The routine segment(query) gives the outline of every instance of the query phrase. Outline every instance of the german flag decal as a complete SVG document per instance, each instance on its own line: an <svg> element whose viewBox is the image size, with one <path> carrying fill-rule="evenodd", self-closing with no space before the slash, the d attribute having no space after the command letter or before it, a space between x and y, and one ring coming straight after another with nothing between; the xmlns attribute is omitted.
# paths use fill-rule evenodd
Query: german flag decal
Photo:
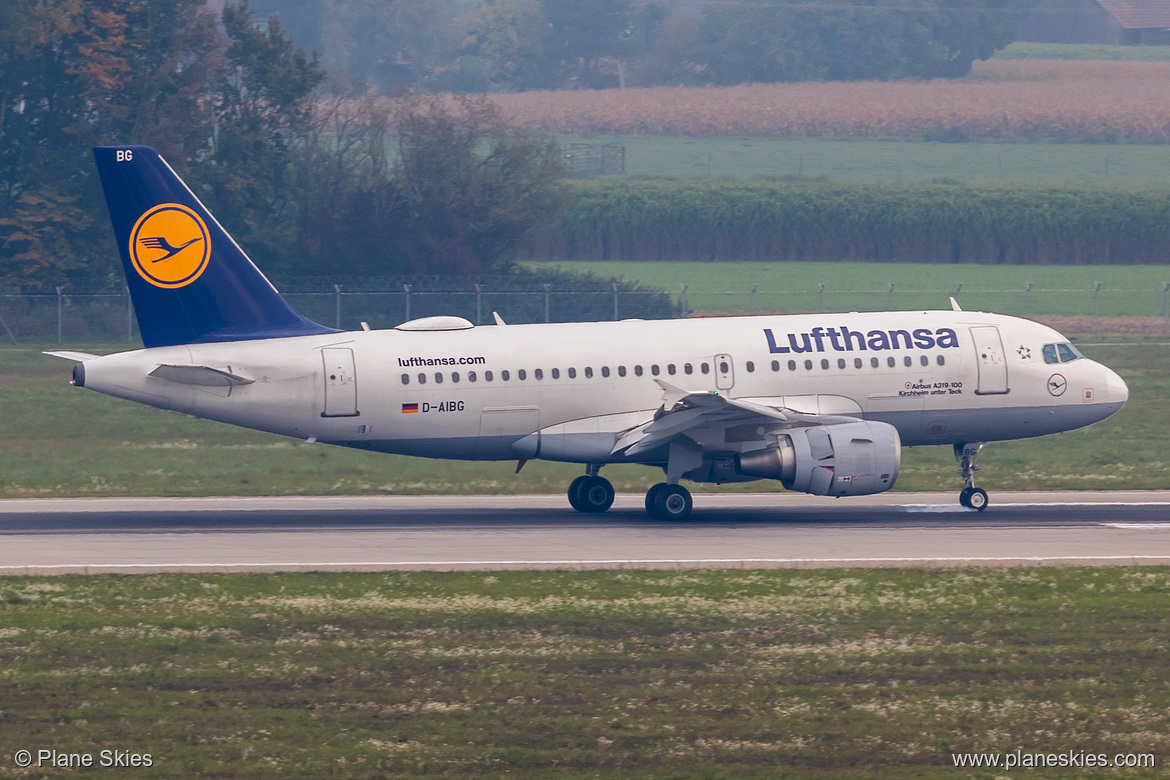
<svg viewBox="0 0 1170 780"><path fill-rule="evenodd" d="M403 414L414 413L418 413L419 409L419 403L403 403L402 406L401 411Z"/></svg>

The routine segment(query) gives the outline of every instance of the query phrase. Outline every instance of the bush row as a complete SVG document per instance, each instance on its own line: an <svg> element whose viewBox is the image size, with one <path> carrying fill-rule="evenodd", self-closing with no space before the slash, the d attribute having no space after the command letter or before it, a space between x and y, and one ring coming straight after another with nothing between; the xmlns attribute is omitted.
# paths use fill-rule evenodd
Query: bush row
<svg viewBox="0 0 1170 780"><path fill-rule="evenodd" d="M1012 264L1125 264L1170 262L1170 191L1058 187L983 187L959 185L849 185L819 182L685 182L653 181L593 182L576 183L577 203L558 225L528 245L526 255L533 259L568 260L687 260L694 261L767 260L838 260Z"/></svg>

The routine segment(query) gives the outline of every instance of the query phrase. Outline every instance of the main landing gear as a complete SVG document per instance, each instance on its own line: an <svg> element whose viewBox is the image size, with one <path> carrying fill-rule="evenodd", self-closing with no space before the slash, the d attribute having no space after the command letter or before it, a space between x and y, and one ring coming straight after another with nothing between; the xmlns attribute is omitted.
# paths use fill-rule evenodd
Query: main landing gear
<svg viewBox="0 0 1170 780"><path fill-rule="evenodd" d="M582 513L602 513L608 510L613 504L615 492L611 482L597 475L601 466L592 464L587 467L587 473L573 480L568 489L568 499L573 508ZM652 487L646 494L645 505L647 513L653 518L663 520L683 520L689 515L693 507L693 501L690 493L683 485L660 483Z"/></svg>
<svg viewBox="0 0 1170 780"><path fill-rule="evenodd" d="M964 486L959 495L959 501L962 506L978 511L982 511L987 507L989 500L987 492L981 488L975 487L974 482L974 474L979 468L976 464L976 459L982 447L982 443L955 443L954 448L955 457L959 464L959 475L963 478Z"/></svg>

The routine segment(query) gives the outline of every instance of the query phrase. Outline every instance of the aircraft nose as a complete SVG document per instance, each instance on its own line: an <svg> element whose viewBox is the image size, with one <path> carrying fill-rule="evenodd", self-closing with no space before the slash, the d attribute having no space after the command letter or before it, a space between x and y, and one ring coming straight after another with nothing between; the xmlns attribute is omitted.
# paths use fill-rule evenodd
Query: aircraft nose
<svg viewBox="0 0 1170 780"><path fill-rule="evenodd" d="M1110 369L1106 369L1107 373L1106 385L1107 389L1107 398L1109 403L1114 403L1123 404L1128 400L1129 394L1127 385L1124 381L1117 373Z"/></svg>

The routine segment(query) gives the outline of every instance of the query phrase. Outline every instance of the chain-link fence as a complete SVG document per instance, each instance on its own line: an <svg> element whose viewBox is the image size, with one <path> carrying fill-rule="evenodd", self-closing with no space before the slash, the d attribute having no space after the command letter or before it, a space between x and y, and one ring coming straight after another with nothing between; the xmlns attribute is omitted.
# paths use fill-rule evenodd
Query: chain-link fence
<svg viewBox="0 0 1170 780"><path fill-rule="evenodd" d="M867 289L840 290L823 283L811 289L773 290L754 285L744 290L695 289L682 282L672 295L627 284L607 282L587 288L555 285L511 285L501 282L448 282L436 277L406 281L360 278L337 281L301 280L282 286L282 294L304 315L318 322L343 329L357 329L364 323L375 329L390 328L409 319L443 314L462 316L477 324L491 324L496 311L509 323L554 322L672 317L687 314L739 314L944 309L952 296L967 310L988 311L1039 319L1064 318L1058 326L1075 333L1125 332L1170 334L1170 283L1138 289L1112 289L1097 283L1086 289L1043 289L1030 283L1019 289L983 289L960 286L949 289L915 289L886 282ZM77 291L62 288L46 293L0 294L0 338L15 342L63 343L81 340L138 342L137 325L128 291Z"/></svg>

